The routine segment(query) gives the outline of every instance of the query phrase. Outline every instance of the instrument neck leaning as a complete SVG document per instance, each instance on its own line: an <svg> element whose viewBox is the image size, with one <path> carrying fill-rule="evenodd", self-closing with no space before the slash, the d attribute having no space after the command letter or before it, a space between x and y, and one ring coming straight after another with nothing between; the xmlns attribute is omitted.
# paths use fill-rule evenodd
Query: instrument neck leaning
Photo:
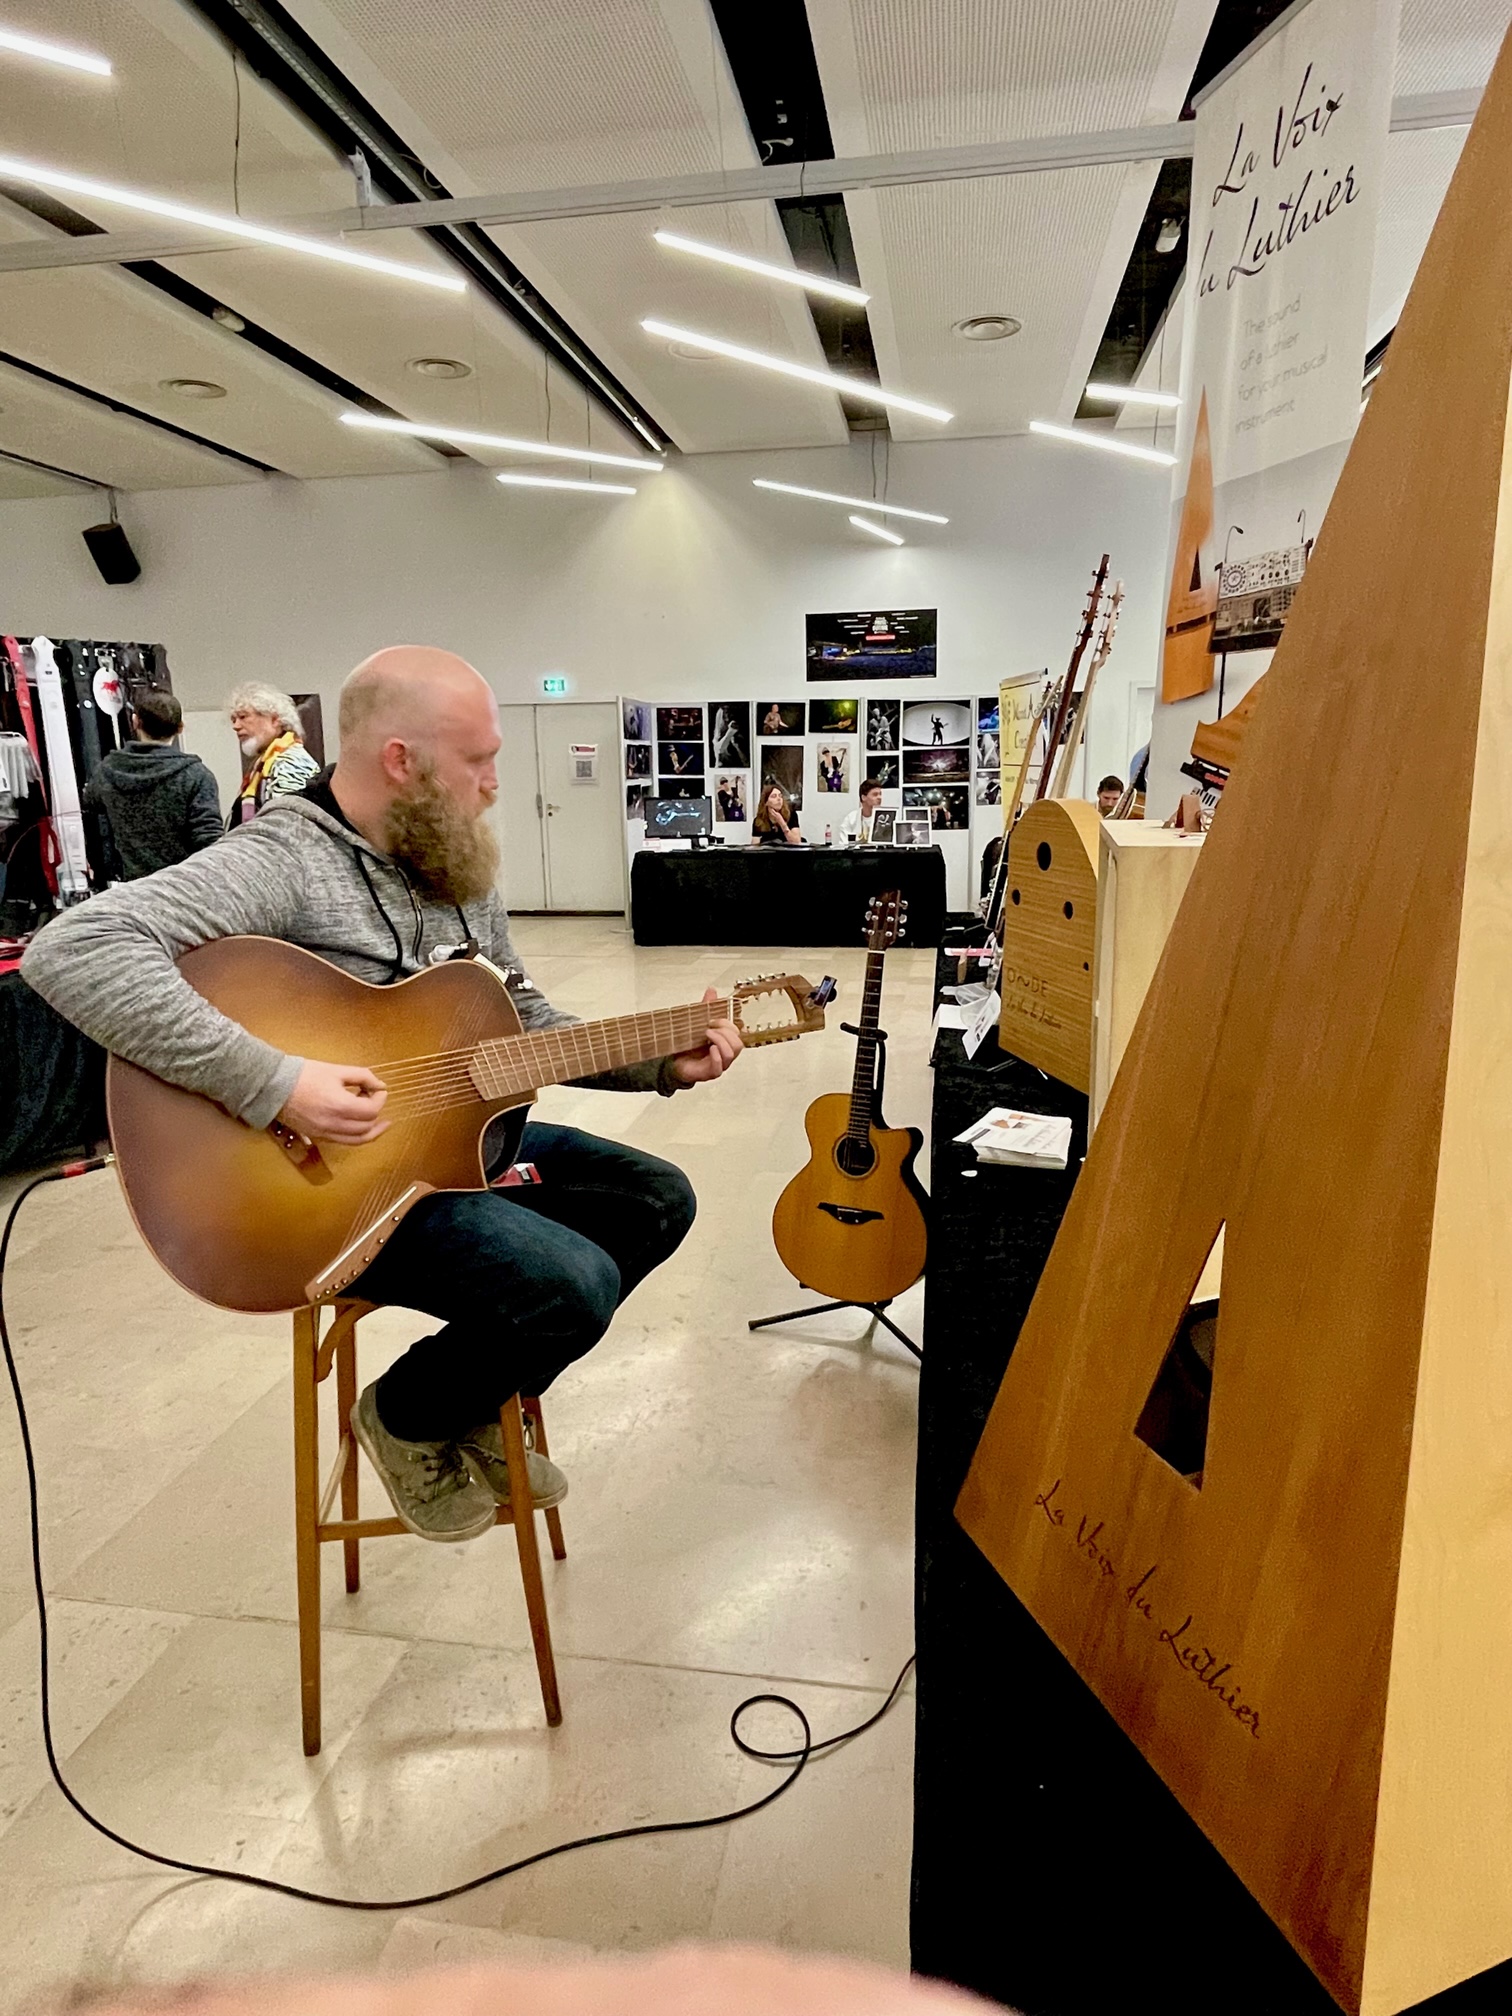
<svg viewBox="0 0 1512 2016"><path fill-rule="evenodd" d="M468 1054L468 1072L480 1098L488 1101L528 1094L544 1086L597 1075L699 1047L712 1023L733 1017L733 1001L728 998L524 1032L516 1036L484 1040Z"/></svg>

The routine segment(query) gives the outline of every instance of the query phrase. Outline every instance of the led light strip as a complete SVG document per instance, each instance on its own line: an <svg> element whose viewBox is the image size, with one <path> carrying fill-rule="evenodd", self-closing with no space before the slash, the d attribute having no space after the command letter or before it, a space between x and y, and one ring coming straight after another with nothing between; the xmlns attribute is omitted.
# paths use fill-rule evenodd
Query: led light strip
<svg viewBox="0 0 1512 2016"><path fill-rule="evenodd" d="M851 514L849 520L852 525L894 546L902 546L905 542L902 537L889 529L856 514Z"/></svg>
<svg viewBox="0 0 1512 2016"><path fill-rule="evenodd" d="M0 27L0 49L46 62L100 76L112 76L112 66L107 59L89 52L51 43L17 31Z"/></svg>
<svg viewBox="0 0 1512 2016"><path fill-rule="evenodd" d="M184 223L213 232L454 293L464 293L467 283L463 278L434 272L267 226L251 223L241 218L208 211L17 158L0 156L0 178L63 192Z"/></svg>
<svg viewBox="0 0 1512 2016"><path fill-rule="evenodd" d="M688 253L784 284L798 287L808 292L860 306L865 306L871 297L860 288L796 268L769 263L724 247L688 238L676 233L658 229L653 235L656 242L666 247Z"/></svg>
<svg viewBox="0 0 1512 2016"><path fill-rule="evenodd" d="M1145 405L1166 409L1177 409L1181 403L1179 395L1163 391L1145 390L1131 386L1102 382L1089 382L1085 388L1087 397L1128 405Z"/></svg>
<svg viewBox="0 0 1512 2016"><path fill-rule="evenodd" d="M765 490L844 505L858 505L879 515L893 515L943 525L950 523L946 516L866 498L826 492L767 479L753 479L753 486Z"/></svg>
<svg viewBox="0 0 1512 2016"><path fill-rule="evenodd" d="M1108 434L1035 420L1030 422L1030 432L1167 467L1174 465L1178 458L1173 454L1124 441Z"/></svg>
<svg viewBox="0 0 1512 2016"><path fill-rule="evenodd" d="M418 423L359 412L348 412L341 415L342 424L357 428L443 441L457 445L485 447L543 457L600 463L632 469L646 474L659 473L665 466L663 462L582 448L577 448L431 423Z"/></svg>
<svg viewBox="0 0 1512 2016"><path fill-rule="evenodd" d="M636 486L596 482L588 480L537 476L523 473L501 472L494 479L502 485L511 486L624 495L638 495Z"/></svg>
<svg viewBox="0 0 1512 2016"><path fill-rule="evenodd" d="M842 374L806 366L647 317L640 325L648 334L681 343L850 396L864 403L903 410L944 424L954 417L949 411Z"/></svg>

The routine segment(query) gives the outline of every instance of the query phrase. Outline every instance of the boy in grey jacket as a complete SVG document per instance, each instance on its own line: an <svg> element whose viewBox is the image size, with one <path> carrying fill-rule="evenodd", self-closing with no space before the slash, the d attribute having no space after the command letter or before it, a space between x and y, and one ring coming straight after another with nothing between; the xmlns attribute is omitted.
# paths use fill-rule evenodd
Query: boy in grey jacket
<svg viewBox="0 0 1512 2016"><path fill-rule="evenodd" d="M138 879L178 862L220 838L222 827L216 779L200 758L172 746L183 722L180 704L173 694L155 689L140 693L130 708L134 739L107 754L84 788L84 803L105 812L125 879Z"/></svg>
<svg viewBox="0 0 1512 2016"><path fill-rule="evenodd" d="M283 798L211 850L68 911L37 935L22 965L25 979L96 1042L163 1078L208 1096L255 1129L279 1118L309 1137L358 1145L381 1131L385 1086L365 1064L288 1057L215 1010L179 975L174 962L192 947L227 935L262 934L300 945L374 985L397 981L469 942L505 972L523 1024L538 1029L572 1021L545 1001L521 968L495 886L496 848L484 814L496 795L497 705L481 676L449 652L395 646L359 665L341 691L341 760L301 795ZM498 1424L498 1406L514 1392L539 1392L604 1334L620 1301L683 1240L695 1210L690 1185L671 1164L575 1130L532 1121L519 1153L541 1172L540 1187L435 1194L416 1205L350 1294L441 1316L446 1327L418 1343L358 1399L352 1424L406 1526L425 1537L447 1542L485 1531L511 1491ZM697 1051L581 1081L607 1090L672 1090L719 1077L741 1048L735 1029L720 1023ZM532 1454L530 1486L538 1504L559 1503L566 1481L546 1459Z"/></svg>

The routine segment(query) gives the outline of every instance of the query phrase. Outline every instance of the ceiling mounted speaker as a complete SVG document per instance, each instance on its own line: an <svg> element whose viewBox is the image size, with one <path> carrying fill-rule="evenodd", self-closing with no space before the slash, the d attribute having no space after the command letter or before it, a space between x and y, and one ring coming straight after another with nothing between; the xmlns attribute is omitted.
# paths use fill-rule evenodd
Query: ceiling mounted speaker
<svg viewBox="0 0 1512 2016"><path fill-rule="evenodd" d="M141 566L122 526L113 520L84 529L83 537L95 564L104 581L110 585L123 585L137 580L141 573Z"/></svg>

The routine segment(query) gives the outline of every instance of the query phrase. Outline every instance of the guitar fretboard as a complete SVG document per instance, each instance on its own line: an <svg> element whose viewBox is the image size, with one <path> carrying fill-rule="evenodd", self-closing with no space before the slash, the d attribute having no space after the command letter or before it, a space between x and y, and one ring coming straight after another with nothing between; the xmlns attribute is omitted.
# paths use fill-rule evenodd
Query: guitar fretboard
<svg viewBox="0 0 1512 2016"><path fill-rule="evenodd" d="M733 1002L728 998L531 1031L512 1037L485 1040L468 1054L468 1070L481 1098L488 1100L526 1093L542 1087L623 1068L699 1046L712 1023L732 1018Z"/></svg>
<svg viewBox="0 0 1512 2016"><path fill-rule="evenodd" d="M862 1033L858 1036L847 1135L864 1144L869 1138L875 1094L877 1039L884 966L884 952L874 951L868 954L863 1000L858 1026Z"/></svg>

